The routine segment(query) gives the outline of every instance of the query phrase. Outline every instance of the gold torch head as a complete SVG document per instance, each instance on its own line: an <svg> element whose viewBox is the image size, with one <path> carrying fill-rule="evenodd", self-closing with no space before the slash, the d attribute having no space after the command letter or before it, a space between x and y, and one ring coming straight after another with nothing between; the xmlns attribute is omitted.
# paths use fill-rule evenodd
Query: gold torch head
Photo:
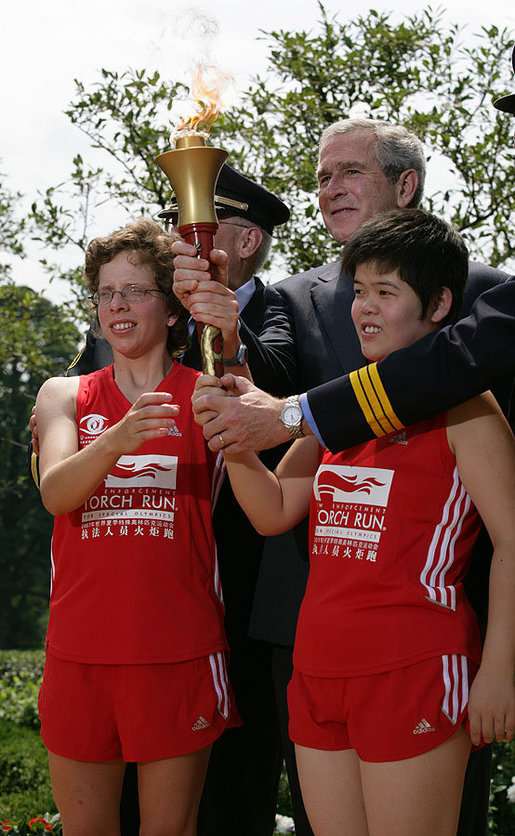
<svg viewBox="0 0 515 836"><path fill-rule="evenodd" d="M178 208L178 227L194 223L218 223L215 208L215 188L220 171L228 155L225 150L206 145L202 135L192 133L177 139L176 148L157 156L156 162L167 177L176 196Z"/></svg>

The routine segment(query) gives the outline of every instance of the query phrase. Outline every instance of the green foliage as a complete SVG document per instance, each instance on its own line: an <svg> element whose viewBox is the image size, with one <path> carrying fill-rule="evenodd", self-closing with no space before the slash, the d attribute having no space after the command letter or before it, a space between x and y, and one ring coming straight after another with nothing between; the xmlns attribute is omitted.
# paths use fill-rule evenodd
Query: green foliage
<svg viewBox="0 0 515 836"><path fill-rule="evenodd" d="M43 649L36 651L0 651L0 720L8 720L16 724L39 730L38 699L38 693L42 678L45 658Z"/></svg>
<svg viewBox="0 0 515 836"><path fill-rule="evenodd" d="M11 686L18 682L23 684L26 683L39 684L41 680L43 673L45 661L45 652L42 648L37 650L0 650L0 683L3 685Z"/></svg>
<svg viewBox="0 0 515 836"><path fill-rule="evenodd" d="M46 619L49 582L49 549L52 524L51 517L43 509L27 468L28 421L39 387L48 376L62 374L75 352L81 335L60 307L55 306L30 289L8 282L0 287L0 523L2 533L2 547L0 551L0 647L32 647L42 641Z"/></svg>
<svg viewBox="0 0 515 836"><path fill-rule="evenodd" d="M5 176L0 172L0 251L20 257L24 257L24 252L22 236L25 228L25 221L16 217L16 205L21 196L19 193L14 193L8 189L5 183ZM11 267L10 263L0 263L0 280L4 280L10 277Z"/></svg>
<svg viewBox="0 0 515 836"><path fill-rule="evenodd" d="M346 21L330 16L319 2L319 23L311 31L273 31L262 34L268 45L268 69L262 77L258 76L241 96L241 104L230 109L213 125L213 141L230 149L230 160L239 168L281 195L293 207L292 221L279 230L275 254L282 255L292 273L337 256L339 248L325 231L316 207L316 148L322 129L341 117L363 115L403 123L423 139L429 159L438 160L443 187L429 186L426 207L446 217L462 231L473 253L495 266L504 264L514 253L515 244L509 239L515 218L515 173L510 118L493 110L492 101L510 87L509 54L513 33L490 26L462 40L462 28L444 22L441 13L428 8L396 22L392 14L372 10ZM170 111L174 97L183 95L185 87L138 69L120 73L103 69L100 80L89 89L76 80L76 94L65 113L90 141L94 165L76 155L68 182L49 188L33 205L32 218L38 238L55 251L72 245L83 253L94 208L105 203L124 208L128 218L143 213L154 214L169 201L169 184L154 162L155 156L170 147ZM59 273L58 266L43 262L51 274Z"/></svg>
<svg viewBox="0 0 515 836"><path fill-rule="evenodd" d="M9 824L8 820L0 821L0 829L8 836L11 834L21 834L21 836L30 836L30 834L50 832L56 834L62 834L62 827L59 814L51 815L47 812L44 817L35 817L29 818L25 816L15 824Z"/></svg>
<svg viewBox="0 0 515 836"><path fill-rule="evenodd" d="M79 153L73 159L70 177L66 182L47 188L32 205L30 216L34 238L51 250L58 251L65 249L76 252L81 268L66 270L42 258L41 263L51 276L65 279L80 298L83 294L81 280L83 256L97 209L108 202L126 212L127 221L139 215L153 215L166 206L170 198L170 187L153 158L170 147L169 111L176 96L187 92L182 85L163 81L157 72L149 74L144 70L130 70L120 73L102 69L101 80L88 89L79 80L75 80L76 94L65 113L90 142L95 158L101 164L89 165Z"/></svg>
<svg viewBox="0 0 515 836"><path fill-rule="evenodd" d="M280 814L291 817L293 815L292 806L287 774L285 764L283 764L280 778L278 795L277 810Z"/></svg>
<svg viewBox="0 0 515 836"><path fill-rule="evenodd" d="M515 833L515 802L509 800L507 793L508 788L513 785L515 777L515 746L513 742L504 742L500 743L494 743L492 765L492 778L490 794L490 808L489 831L498 836L510 836Z"/></svg>
<svg viewBox="0 0 515 836"><path fill-rule="evenodd" d="M0 719L5 720L9 720L21 726L25 726L31 728L39 729L38 704L38 700L39 684L28 682L23 683L23 688L21 681L15 679L12 685L0 685Z"/></svg>
<svg viewBox="0 0 515 836"><path fill-rule="evenodd" d="M140 204L140 213L158 207L164 208L169 198L169 186L154 161L155 156L170 147L170 127L167 121L174 98L188 91L183 85L163 81L157 71L150 75L144 70L129 70L121 74L103 69L102 80L88 91L80 81L76 81L76 96L66 112L72 122L89 138L93 147L104 150L111 158L110 171L102 174L102 198L117 201L124 207ZM84 176L82 159L78 156L74 161L73 177L81 182Z"/></svg>
<svg viewBox="0 0 515 836"><path fill-rule="evenodd" d="M49 811L53 814L57 813L50 784L46 751L37 730L26 728L5 720L0 720L0 736L2 743L0 750L0 821L21 822L25 819L26 823L35 816L41 815L41 811Z"/></svg>
<svg viewBox="0 0 515 836"><path fill-rule="evenodd" d="M280 231L279 246L293 272L326 261L331 250L336 258L339 248L322 228L314 203L317 143L324 128L340 118L357 115L389 120L405 125L423 140L430 159L435 157L445 175L441 180L455 185L432 192L429 182L425 206L448 219L463 233L472 251L494 266L504 263L515 251L510 235L515 218L515 173L511 120L493 109L492 102L511 84L508 59L514 34L493 27L483 28L463 46L459 26L443 24L441 14L428 8L394 24L391 14L372 11L348 21L329 18L321 2L319 30L295 32L275 31L264 34L270 48L267 74L256 79L243 97L241 105L230 110L220 121L219 131L234 158L249 174L286 198L293 209L293 220Z"/></svg>
<svg viewBox="0 0 515 836"><path fill-rule="evenodd" d="M50 784L46 751L39 734L39 719L37 709L37 697L43 671L45 655L43 650L31 651L0 651L0 739L2 743L0 750L0 827L7 819L11 825L11 830L5 832L25 834L39 832L49 832L44 822L32 820L39 817L53 824L52 832L59 833L61 829ZM43 816L40 811L51 811Z"/></svg>

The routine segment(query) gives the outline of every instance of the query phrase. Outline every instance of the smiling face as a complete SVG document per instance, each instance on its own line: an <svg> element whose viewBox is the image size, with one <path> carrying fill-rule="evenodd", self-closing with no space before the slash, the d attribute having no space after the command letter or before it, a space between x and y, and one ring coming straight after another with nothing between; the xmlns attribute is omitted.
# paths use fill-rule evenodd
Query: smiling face
<svg viewBox="0 0 515 836"><path fill-rule="evenodd" d="M120 252L109 262L100 266L98 274L98 291L106 290L117 291L109 304L98 306L98 319L104 335L115 351L132 358L141 356L152 349L166 347L170 314L164 295L160 293L146 294L140 302L130 302L123 298L120 291L132 284L144 289L158 290L152 270L148 265L138 263L137 252L126 250Z"/></svg>
<svg viewBox="0 0 515 836"><path fill-rule="evenodd" d="M357 265L354 281L354 290L355 296L352 306L351 313L364 356L371 362L378 362L395 350L406 347L438 327L437 322L441 320L441 311L436 302L430 305L426 316L422 318L422 304L414 290L400 278L396 270L380 274L375 264L371 262Z"/></svg>
<svg viewBox="0 0 515 836"><path fill-rule="evenodd" d="M335 240L344 242L367 220L382 212L396 208L404 208L407 204L402 190L403 174L397 183L392 183L384 174L375 156L376 137L371 130L357 129L346 133L333 135L321 148L317 176L319 188L319 204L326 227Z"/></svg>

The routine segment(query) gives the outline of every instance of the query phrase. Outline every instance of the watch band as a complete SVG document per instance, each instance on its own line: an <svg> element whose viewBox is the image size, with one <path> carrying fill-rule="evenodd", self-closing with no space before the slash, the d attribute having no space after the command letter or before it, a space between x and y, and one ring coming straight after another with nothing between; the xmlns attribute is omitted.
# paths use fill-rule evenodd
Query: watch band
<svg viewBox="0 0 515 836"><path fill-rule="evenodd" d="M280 419L283 424L288 431L292 439L304 437L304 432L302 428L303 414L298 396L293 395L288 397L281 412ZM295 418L293 421L288 417L288 413L292 411L295 413Z"/></svg>
<svg viewBox="0 0 515 836"><path fill-rule="evenodd" d="M224 366L243 366L247 364L248 351L246 345L242 343L239 347L237 353L233 357L227 358L223 358L223 362Z"/></svg>
<svg viewBox="0 0 515 836"><path fill-rule="evenodd" d="M288 428L292 439L296 439L301 438L305 436L305 434L302 428L302 420L299 426L292 428Z"/></svg>

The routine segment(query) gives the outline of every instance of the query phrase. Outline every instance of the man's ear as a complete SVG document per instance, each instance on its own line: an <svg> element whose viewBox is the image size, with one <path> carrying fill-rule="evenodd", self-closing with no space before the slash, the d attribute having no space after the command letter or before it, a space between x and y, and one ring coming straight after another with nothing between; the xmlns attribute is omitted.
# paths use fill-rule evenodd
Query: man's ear
<svg viewBox="0 0 515 836"><path fill-rule="evenodd" d="M261 244L263 239L263 235L261 231L258 227L242 227L242 233L239 239L239 257L246 259L255 254Z"/></svg>
<svg viewBox="0 0 515 836"><path fill-rule="evenodd" d="M419 178L417 172L413 169L408 169L401 174L397 182L397 204L398 208L404 208L408 207L414 196L419 184Z"/></svg>
<svg viewBox="0 0 515 836"><path fill-rule="evenodd" d="M428 314L431 322L435 324L442 322L448 314L451 308L453 300L453 296L452 292L448 287L442 286L431 302L429 307Z"/></svg>

